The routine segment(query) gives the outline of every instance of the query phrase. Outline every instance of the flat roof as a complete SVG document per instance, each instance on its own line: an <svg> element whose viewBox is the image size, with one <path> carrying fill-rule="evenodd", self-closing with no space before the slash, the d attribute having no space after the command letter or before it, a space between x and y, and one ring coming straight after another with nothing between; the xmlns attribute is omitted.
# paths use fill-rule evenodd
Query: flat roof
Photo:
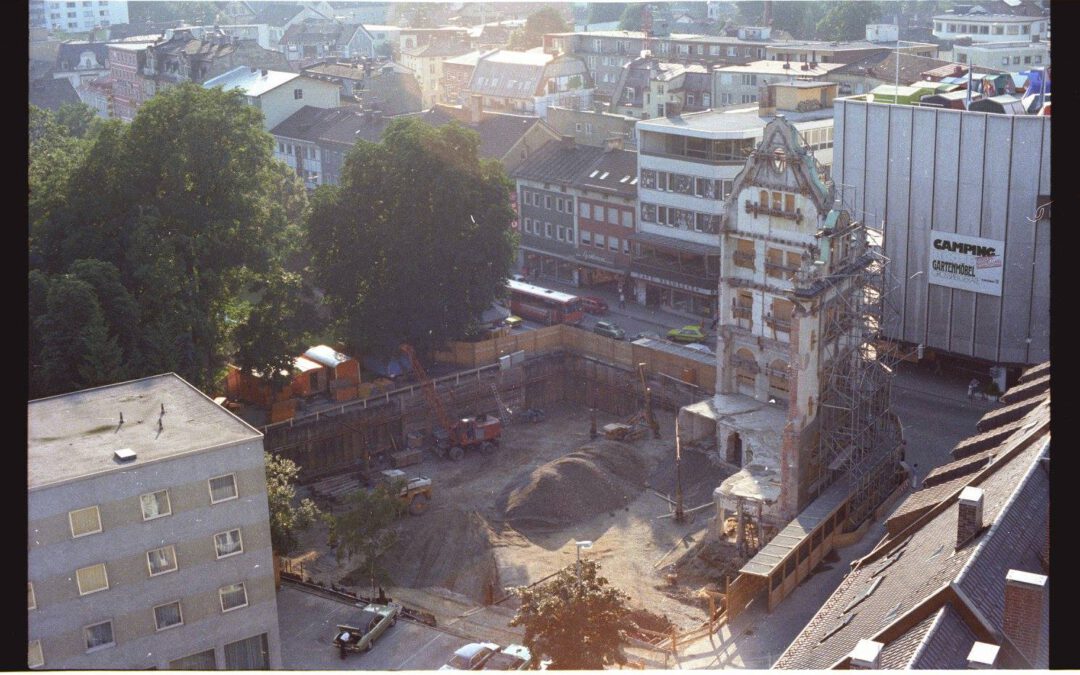
<svg viewBox="0 0 1080 675"><path fill-rule="evenodd" d="M978 21L1022 21L1031 22L1048 20L1049 17L1037 16L1025 16L997 13L999 14L942 14L933 16L933 20L949 20L956 21L960 20L965 21L973 20Z"/></svg>
<svg viewBox="0 0 1080 675"><path fill-rule="evenodd" d="M821 76L825 75L831 71L849 65L844 63L817 63L812 67L803 68L806 63L794 61L789 62L777 60L761 60L742 65L734 65L715 68L714 71L719 72L744 73L763 73L781 75L789 75L793 77Z"/></svg>
<svg viewBox="0 0 1080 675"><path fill-rule="evenodd" d="M512 291L518 291L540 297L544 297L559 302L566 302L572 300L578 296L538 286L531 284L511 279L507 281L507 287Z"/></svg>
<svg viewBox="0 0 1080 675"><path fill-rule="evenodd" d="M27 479L28 490L93 475L126 470L134 466L220 446L259 439L262 434L222 407L173 372L137 380L94 388L28 402ZM114 459L114 451L128 448L137 454L135 461L120 463Z"/></svg>
<svg viewBox="0 0 1080 675"><path fill-rule="evenodd" d="M676 131L682 135L713 139L738 139L759 137L766 124L758 115L745 113L723 113L711 110L689 113L671 117L657 118L639 121L637 125L638 130L665 133Z"/></svg>
<svg viewBox="0 0 1080 675"><path fill-rule="evenodd" d="M206 88L213 88L220 85L225 91L231 91L237 89L243 89L248 96L259 96L301 76L300 74L281 71L266 70L264 75L262 69L241 66L208 80L202 85Z"/></svg>

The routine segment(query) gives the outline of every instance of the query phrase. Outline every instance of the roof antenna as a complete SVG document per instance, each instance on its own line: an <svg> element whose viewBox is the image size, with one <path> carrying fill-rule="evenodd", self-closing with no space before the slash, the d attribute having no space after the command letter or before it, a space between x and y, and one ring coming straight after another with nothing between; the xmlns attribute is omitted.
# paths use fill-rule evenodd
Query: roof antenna
<svg viewBox="0 0 1080 675"><path fill-rule="evenodd" d="M119 414L119 423L121 426L124 422L122 411Z"/></svg>

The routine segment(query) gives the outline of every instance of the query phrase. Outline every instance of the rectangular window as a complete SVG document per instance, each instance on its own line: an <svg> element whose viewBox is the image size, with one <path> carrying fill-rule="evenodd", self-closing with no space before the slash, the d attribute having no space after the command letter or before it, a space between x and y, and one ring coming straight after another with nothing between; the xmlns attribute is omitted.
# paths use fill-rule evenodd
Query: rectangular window
<svg viewBox="0 0 1080 675"><path fill-rule="evenodd" d="M86 649L89 651L110 646L115 644L114 640L113 629L111 621L107 621L89 626L84 628L84 634L86 642Z"/></svg>
<svg viewBox="0 0 1080 675"><path fill-rule="evenodd" d="M633 229L633 215L632 211L628 210L621 211L621 216L622 226L626 228Z"/></svg>
<svg viewBox="0 0 1080 675"><path fill-rule="evenodd" d="M161 548L148 551L146 555L150 576L154 576L174 571L177 569L177 565L174 546L170 545Z"/></svg>
<svg viewBox="0 0 1080 675"><path fill-rule="evenodd" d="M283 143L279 141L278 144L278 150L280 154L284 154L284 145Z"/></svg>
<svg viewBox="0 0 1080 675"><path fill-rule="evenodd" d="M180 658L169 662L169 670L216 670L216 665L215 654L213 648L202 652Z"/></svg>
<svg viewBox="0 0 1080 675"><path fill-rule="evenodd" d="M591 244L591 232L587 230L580 230L580 242L583 244Z"/></svg>
<svg viewBox="0 0 1080 675"><path fill-rule="evenodd" d="M789 193L784 193L784 211L792 214L795 210L794 201L794 195Z"/></svg>
<svg viewBox="0 0 1080 675"><path fill-rule="evenodd" d="M608 236L608 246L609 250L613 251L618 252L619 248L619 238L612 236Z"/></svg>
<svg viewBox="0 0 1080 675"><path fill-rule="evenodd" d="M1042 62L1042 57L1041 55L1038 55L1034 56L1034 63L1037 64L1041 64Z"/></svg>
<svg viewBox="0 0 1080 675"><path fill-rule="evenodd" d="M1013 64L1015 65L1019 65L1020 63L1020 58L1019 56L1015 56L1014 58L1013 56Z"/></svg>
<svg viewBox="0 0 1080 675"><path fill-rule="evenodd" d="M552 198L550 195L546 195L545 198L545 208L550 210L552 207Z"/></svg>
<svg viewBox="0 0 1080 675"><path fill-rule="evenodd" d="M619 223L618 210L614 208L608 207L607 210L607 221L608 223L617 225Z"/></svg>
<svg viewBox="0 0 1080 675"><path fill-rule="evenodd" d="M601 234L596 234L595 238L594 245L597 248L603 249L605 247L606 241L605 235Z"/></svg>
<svg viewBox="0 0 1080 675"><path fill-rule="evenodd" d="M579 202L579 217L588 218L590 210L589 208L589 204L583 202Z"/></svg>
<svg viewBox="0 0 1080 675"><path fill-rule="evenodd" d="M1018 35L1020 30L1019 26L1015 25L1007 26L1007 35Z"/></svg>
<svg viewBox="0 0 1080 675"><path fill-rule="evenodd" d="M295 89L294 90L294 100L298 100L303 99L303 90L299 88Z"/></svg>
<svg viewBox="0 0 1080 675"><path fill-rule="evenodd" d="M98 506L89 507L69 512L69 521L73 538L101 532L102 528Z"/></svg>
<svg viewBox="0 0 1080 675"><path fill-rule="evenodd" d="M549 222L545 222L545 235L548 239L552 237L552 224Z"/></svg>
<svg viewBox="0 0 1080 675"><path fill-rule="evenodd" d="M141 495L140 500L143 520L149 520L164 516L171 515L171 506L167 490L162 490L157 492Z"/></svg>
<svg viewBox="0 0 1080 675"><path fill-rule="evenodd" d="M1032 56L1025 56L1024 59L1024 64L1031 64L1032 60Z"/></svg>
<svg viewBox="0 0 1080 675"><path fill-rule="evenodd" d="M247 598L244 583L239 583L226 586L219 589L220 601L223 613L233 610L247 606Z"/></svg>
<svg viewBox="0 0 1080 675"><path fill-rule="evenodd" d="M154 612L156 628L159 631L178 626L183 624L182 613L179 601L178 601L154 607Z"/></svg>
<svg viewBox="0 0 1080 675"><path fill-rule="evenodd" d="M623 254L629 255L630 251L630 244L629 240L625 239L624 238L622 242L623 246Z"/></svg>
<svg viewBox="0 0 1080 675"><path fill-rule="evenodd" d="M564 207L562 198L556 198L556 210L560 212L562 212Z"/></svg>
<svg viewBox="0 0 1080 675"><path fill-rule="evenodd" d="M28 666L32 668L38 668L44 666L44 659L40 640L35 640L28 643Z"/></svg>
<svg viewBox="0 0 1080 675"><path fill-rule="evenodd" d="M1009 58L1010 57L1006 56L1002 58L1002 65L1009 65Z"/></svg>
<svg viewBox="0 0 1080 675"><path fill-rule="evenodd" d="M209 480L209 484L211 499L211 503L217 503L233 499L237 497L237 491L234 474L230 474L224 476L216 477Z"/></svg>
<svg viewBox="0 0 1080 675"><path fill-rule="evenodd" d="M655 223L657 216L655 204L641 203L641 212L640 217L643 222Z"/></svg>
<svg viewBox="0 0 1080 675"><path fill-rule="evenodd" d="M32 610L36 609L36 600L32 582L28 582L28 610Z"/></svg>
<svg viewBox="0 0 1080 675"><path fill-rule="evenodd" d="M76 579L80 595L85 595L110 588L109 587L106 568L104 562L77 570L76 575Z"/></svg>
<svg viewBox="0 0 1080 675"><path fill-rule="evenodd" d="M266 633L246 639L224 645L225 668L233 670L265 670L269 669L267 634Z"/></svg>

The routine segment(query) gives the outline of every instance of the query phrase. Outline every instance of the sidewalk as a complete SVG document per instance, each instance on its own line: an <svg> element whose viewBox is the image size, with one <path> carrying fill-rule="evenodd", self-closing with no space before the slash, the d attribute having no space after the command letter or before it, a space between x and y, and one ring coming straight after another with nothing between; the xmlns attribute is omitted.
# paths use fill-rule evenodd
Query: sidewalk
<svg viewBox="0 0 1080 675"><path fill-rule="evenodd" d="M530 277L529 282L548 288L580 296L590 295L604 299L608 305L608 314L615 317L626 317L656 326L658 332L662 337L669 329L690 325L701 325L702 321L640 304L627 297L625 309L619 307L618 292L603 288L580 288L545 277L535 280ZM709 330L709 321L704 321L703 331L710 336L715 334Z"/></svg>

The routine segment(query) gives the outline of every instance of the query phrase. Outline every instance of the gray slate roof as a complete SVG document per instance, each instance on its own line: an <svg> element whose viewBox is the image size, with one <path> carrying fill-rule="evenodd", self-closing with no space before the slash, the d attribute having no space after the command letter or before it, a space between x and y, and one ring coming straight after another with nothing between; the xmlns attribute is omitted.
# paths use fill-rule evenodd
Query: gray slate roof
<svg viewBox="0 0 1080 675"><path fill-rule="evenodd" d="M29 103L40 108L56 111L63 105L69 103L79 103L80 99L67 78L54 79L50 78L42 78L29 82Z"/></svg>
<svg viewBox="0 0 1080 675"><path fill-rule="evenodd" d="M890 664L909 663L919 655L915 667L950 668L966 657L974 640L1001 644L1000 666L1046 668L1049 636L1048 602L1044 603L1043 635L1040 655L1030 664L1002 633L1005 578L1009 569L1045 574L1039 555L1048 536L1049 469L1039 460L1049 456L1049 391L1032 392L1033 404L1024 416L1024 424L1001 443L994 461L966 477L966 483L984 491L983 521L986 526L969 541L956 549L959 490L947 483L930 489L952 490L952 494L862 558L776 663L776 668L821 669L843 664L859 639L872 639L886 643ZM940 620L933 623L920 640L911 633L925 627L925 618L940 613ZM881 581L868 597L854 604L879 577ZM846 625L834 631L844 615L852 616Z"/></svg>
<svg viewBox="0 0 1080 675"><path fill-rule="evenodd" d="M596 163L604 152L603 148L573 144L568 146L555 141L544 146L523 162L513 173L514 178L525 179L570 186L577 184L577 178Z"/></svg>
<svg viewBox="0 0 1080 675"><path fill-rule="evenodd" d="M97 61L100 66L105 67L108 51L107 43L101 42L87 42L83 41L77 42L70 41L59 44L56 61L56 70L72 70L78 66L82 54L87 51L93 52Z"/></svg>
<svg viewBox="0 0 1080 675"><path fill-rule="evenodd" d="M481 158L503 159L510 150L535 124L539 123L539 118L531 116L497 113L486 113L478 124L465 124L480 135L481 142L477 152ZM433 126L440 126L454 122L456 118L436 107L424 113L422 119Z"/></svg>

